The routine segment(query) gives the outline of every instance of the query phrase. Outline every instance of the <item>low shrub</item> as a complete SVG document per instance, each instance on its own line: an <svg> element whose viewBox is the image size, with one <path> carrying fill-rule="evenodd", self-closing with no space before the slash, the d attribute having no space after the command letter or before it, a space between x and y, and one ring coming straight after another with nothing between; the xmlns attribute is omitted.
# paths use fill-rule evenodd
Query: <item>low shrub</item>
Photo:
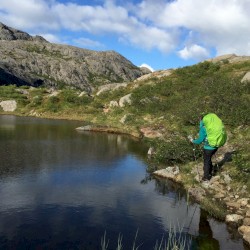
<svg viewBox="0 0 250 250"><path fill-rule="evenodd" d="M181 164L189 162L193 160L194 158L192 145L185 139L179 138L175 138L170 141L165 141L159 140L152 142L152 146L156 149L155 156L155 160L159 163L163 163L169 165Z"/></svg>

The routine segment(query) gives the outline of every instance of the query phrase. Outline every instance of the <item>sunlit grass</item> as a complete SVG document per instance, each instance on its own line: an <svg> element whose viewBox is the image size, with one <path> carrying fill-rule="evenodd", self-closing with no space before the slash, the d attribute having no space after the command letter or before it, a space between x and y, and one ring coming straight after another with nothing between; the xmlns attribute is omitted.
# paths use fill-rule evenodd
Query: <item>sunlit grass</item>
<svg viewBox="0 0 250 250"><path fill-rule="evenodd" d="M176 227L171 228L170 226L170 230L167 233L165 238L163 234L163 236L160 240L156 240L156 242L152 249L153 250L189 250L191 245L191 237L184 235L183 237L183 234L182 229L176 229ZM101 240L101 249L104 250L108 250L109 248L109 239L107 239L107 238L106 230ZM117 241L116 250L129 249L129 248L124 246L122 242L123 238L122 234L120 233L119 233ZM136 242L138 235L138 230L137 230L134 241L133 242L131 248L132 250L136 250L143 249L143 241L139 246Z"/></svg>

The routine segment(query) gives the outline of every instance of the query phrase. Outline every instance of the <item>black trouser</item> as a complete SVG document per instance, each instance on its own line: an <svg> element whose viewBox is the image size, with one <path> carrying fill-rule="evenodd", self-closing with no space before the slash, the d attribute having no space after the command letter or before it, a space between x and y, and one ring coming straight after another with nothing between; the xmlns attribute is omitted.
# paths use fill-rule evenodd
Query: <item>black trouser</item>
<svg viewBox="0 0 250 250"><path fill-rule="evenodd" d="M204 161L204 169L203 167L204 173L204 177L202 178L207 179L211 179L212 175L213 168L212 161L212 156L216 153L217 149L217 148L213 150L204 149L203 151Z"/></svg>

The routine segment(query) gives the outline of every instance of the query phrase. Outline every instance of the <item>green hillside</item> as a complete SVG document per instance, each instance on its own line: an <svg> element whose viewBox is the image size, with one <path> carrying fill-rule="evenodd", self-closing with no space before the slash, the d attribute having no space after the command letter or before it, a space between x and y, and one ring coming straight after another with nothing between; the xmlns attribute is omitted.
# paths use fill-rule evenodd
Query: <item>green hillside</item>
<svg viewBox="0 0 250 250"><path fill-rule="evenodd" d="M184 185L191 186L195 183L190 172L195 163L193 148L187 139L188 134L197 135L200 114L211 112L215 113L224 121L229 137L225 150L230 149L233 156L231 161L226 162L223 167L228 171L233 181L232 185L236 187L246 186L250 193L250 158L249 145L250 133L249 129L250 99L250 81L242 81L243 76L250 71L250 59L233 63L226 60L215 62L205 62L192 66L170 70L170 74L164 76L163 72L154 72L149 76L130 83L125 87L104 91L97 95L97 91L90 96L75 89L50 90L43 88L36 88L9 86L0 86L0 101L17 100L17 109L11 114L36 116L40 117L81 120L98 128L116 132L128 133L139 137L150 146L155 148L155 154L149 165L149 172L159 168L178 164L186 176ZM119 105L120 98L130 94L129 99L124 105ZM199 163L202 159L201 151L198 147L195 154ZM151 136L146 136L145 130L151 131ZM2 114L11 113L1 110Z"/></svg>

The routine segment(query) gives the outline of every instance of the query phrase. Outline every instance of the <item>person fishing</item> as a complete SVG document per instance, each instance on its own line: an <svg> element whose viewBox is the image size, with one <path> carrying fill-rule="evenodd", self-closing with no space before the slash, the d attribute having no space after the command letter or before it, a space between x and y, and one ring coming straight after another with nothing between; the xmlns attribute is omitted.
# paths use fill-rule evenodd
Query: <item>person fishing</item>
<svg viewBox="0 0 250 250"><path fill-rule="evenodd" d="M204 167L203 165L204 174L202 178L203 181L208 181L212 178L213 168L212 160L212 156L217 152L218 148L224 145L227 139L227 137L225 129L223 124L221 120L217 115L213 113L209 113L209 114L200 117L199 132L199 136L197 139L193 139L192 136L188 136L188 138L193 144L197 144L198 145L202 143L204 144L203 149L203 153Z"/></svg>

